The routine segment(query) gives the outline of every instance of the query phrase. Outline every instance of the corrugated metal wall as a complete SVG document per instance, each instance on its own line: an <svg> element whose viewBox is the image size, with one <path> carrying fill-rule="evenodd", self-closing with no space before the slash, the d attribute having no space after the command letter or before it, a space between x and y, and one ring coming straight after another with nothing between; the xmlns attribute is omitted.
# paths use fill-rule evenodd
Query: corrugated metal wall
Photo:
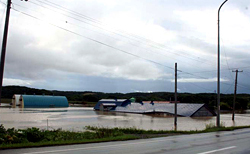
<svg viewBox="0 0 250 154"><path fill-rule="evenodd" d="M22 106L26 108L27 107L35 107L33 108L42 107L46 108L49 107L68 107L68 101L66 97L64 96L51 96L35 95L23 95L21 96L22 102Z"/></svg>

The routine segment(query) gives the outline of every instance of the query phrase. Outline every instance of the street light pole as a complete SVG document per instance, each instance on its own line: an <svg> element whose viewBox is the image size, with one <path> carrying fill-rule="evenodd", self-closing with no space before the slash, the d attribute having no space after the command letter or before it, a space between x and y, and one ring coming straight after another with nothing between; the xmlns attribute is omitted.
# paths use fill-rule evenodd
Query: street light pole
<svg viewBox="0 0 250 154"><path fill-rule="evenodd" d="M220 6L218 10L218 68L217 72L218 70L217 75L217 127L220 127L220 11L222 7L228 0L225 0Z"/></svg>

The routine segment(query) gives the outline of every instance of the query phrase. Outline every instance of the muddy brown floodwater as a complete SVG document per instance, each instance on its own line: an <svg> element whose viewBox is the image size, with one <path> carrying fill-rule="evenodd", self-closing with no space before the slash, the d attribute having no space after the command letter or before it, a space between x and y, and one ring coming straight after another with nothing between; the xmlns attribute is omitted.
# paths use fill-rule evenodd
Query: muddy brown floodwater
<svg viewBox="0 0 250 154"><path fill-rule="evenodd" d="M114 112L110 112L94 111L93 108L81 107L70 107L68 108L49 108L45 109L37 108L0 108L0 124L2 124L7 128L11 128L13 127L18 128L37 127L43 129L56 129L61 128L65 130L78 131L83 130L84 126L91 125L89 126L112 127L134 127L142 129L165 130L171 130L175 127L173 125L174 121L174 117L163 117L147 115L139 114L122 113ZM178 125L177 130L200 130L204 129L206 124L210 124L211 123L216 124L216 117L191 118L189 117L178 117L177 123ZM235 121L236 122L232 122L231 118L231 114L221 114L221 122L226 126L239 126L250 125L250 113L244 114L236 114Z"/></svg>

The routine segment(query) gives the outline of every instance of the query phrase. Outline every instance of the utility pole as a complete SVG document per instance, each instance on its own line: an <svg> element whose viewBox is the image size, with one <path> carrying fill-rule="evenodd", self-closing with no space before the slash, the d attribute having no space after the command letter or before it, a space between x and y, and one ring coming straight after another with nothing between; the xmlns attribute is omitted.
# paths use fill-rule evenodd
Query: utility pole
<svg viewBox="0 0 250 154"><path fill-rule="evenodd" d="M222 7L228 0L225 0L220 6L218 10L218 63L217 78L217 127L220 127L220 11Z"/></svg>
<svg viewBox="0 0 250 154"><path fill-rule="evenodd" d="M174 125L176 131L177 129L177 63L175 63L175 112Z"/></svg>
<svg viewBox="0 0 250 154"><path fill-rule="evenodd" d="M238 69L235 70L237 71L233 71L231 72L236 72L235 83L234 95L233 108L232 119L234 122L235 117L234 119L235 115L235 104L236 98L237 86L237 82L238 72L243 72L243 69L242 71L238 71Z"/></svg>
<svg viewBox="0 0 250 154"><path fill-rule="evenodd" d="M8 0L7 4L6 15L5 23L4 32L2 45L1 58L0 74L0 106L1 104L2 89L3 77L4 70L5 58L6 50L7 42L8 30L9 20L11 5L11 0Z"/></svg>

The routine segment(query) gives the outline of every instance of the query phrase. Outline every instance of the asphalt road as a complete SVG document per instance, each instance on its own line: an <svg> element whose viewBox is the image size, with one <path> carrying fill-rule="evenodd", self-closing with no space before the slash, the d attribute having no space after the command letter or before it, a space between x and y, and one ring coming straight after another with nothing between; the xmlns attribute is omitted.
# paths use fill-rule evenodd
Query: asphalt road
<svg viewBox="0 0 250 154"><path fill-rule="evenodd" d="M65 154L125 154L164 154L168 153L179 154L211 154L209 153L218 154L236 154L250 154L250 129L242 129L234 131L226 132L219 132L209 133L190 135L183 135L167 137L156 138L150 139L144 139L128 141L111 142L90 144L84 144L61 146L50 147L32 148L22 149L4 150L0 150L0 154L52 154L56 153Z"/></svg>

